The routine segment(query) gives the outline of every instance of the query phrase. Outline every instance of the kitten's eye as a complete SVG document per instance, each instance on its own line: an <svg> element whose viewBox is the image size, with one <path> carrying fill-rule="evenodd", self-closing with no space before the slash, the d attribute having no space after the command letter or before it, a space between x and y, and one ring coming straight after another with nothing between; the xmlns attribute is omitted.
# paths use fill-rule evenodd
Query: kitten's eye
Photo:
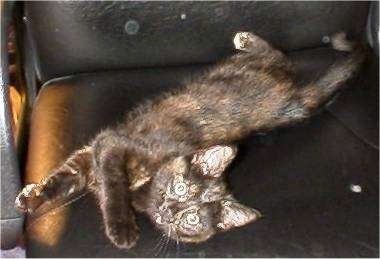
<svg viewBox="0 0 380 259"><path fill-rule="evenodd" d="M179 196L185 195L187 192L188 187L187 186L185 183L181 182L176 184L175 183L174 190L175 194Z"/></svg>
<svg viewBox="0 0 380 259"><path fill-rule="evenodd" d="M197 225L199 223L200 219L198 215L194 213L192 214L188 214L186 217L186 222L191 225Z"/></svg>

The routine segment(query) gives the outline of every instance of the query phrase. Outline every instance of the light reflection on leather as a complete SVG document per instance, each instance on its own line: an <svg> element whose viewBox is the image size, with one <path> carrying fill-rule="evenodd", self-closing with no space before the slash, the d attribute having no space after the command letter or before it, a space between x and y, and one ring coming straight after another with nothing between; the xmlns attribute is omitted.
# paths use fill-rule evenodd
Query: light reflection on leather
<svg viewBox="0 0 380 259"><path fill-rule="evenodd" d="M12 125L12 130L14 138L16 142L16 146L18 146L18 142L22 117L23 108L25 107L25 94L20 93L15 87L11 85L9 88L9 102L12 118L11 117Z"/></svg>
<svg viewBox="0 0 380 259"><path fill-rule="evenodd" d="M67 158L74 148L68 145L70 133L62 130L67 122L69 115L65 109L67 101L73 93L72 88L68 86L58 87L49 87L42 90L33 109L30 132L30 140L28 148L28 154L25 179L25 184L34 183L38 183L63 161ZM44 245L53 246L58 243L66 226L68 211L70 209L66 208L60 208L44 215L37 219L27 219L27 232L28 238Z"/></svg>
<svg viewBox="0 0 380 259"><path fill-rule="evenodd" d="M27 98L26 97L26 87L22 79L22 74L19 62L17 62L18 52L16 46L16 40L15 29L12 23L8 28L7 42L8 66L8 91L7 102L9 106L10 114L10 122L12 129L13 136L15 143L16 147L18 147L18 143L21 136L22 124L26 107Z"/></svg>

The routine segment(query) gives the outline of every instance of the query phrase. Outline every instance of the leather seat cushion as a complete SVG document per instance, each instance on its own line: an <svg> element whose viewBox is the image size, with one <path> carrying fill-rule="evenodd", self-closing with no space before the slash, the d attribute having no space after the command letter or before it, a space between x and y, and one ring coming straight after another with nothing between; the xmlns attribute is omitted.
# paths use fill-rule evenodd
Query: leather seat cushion
<svg viewBox="0 0 380 259"><path fill-rule="evenodd" d="M350 86L329 107L306 122L296 126L277 130L264 135L250 137L241 143L238 157L228 172L228 180L236 197L244 203L260 210L265 216L256 223L224 233L218 234L209 241L199 244L181 244L178 248L173 241L159 253L158 248L154 249L161 235L144 215L137 215L142 234L137 246L128 251L117 250L106 238L100 212L94 199L88 195L64 208L55 211L27 224L27 256L32 257L150 257L157 253L161 256L216 257L378 257L378 226L379 212L378 167L378 64L372 62L366 66L360 77L350 82ZM32 117L26 175L27 182L36 182L46 175L73 151L85 144L101 130L121 120L126 112L143 100L170 88L176 87L185 77L202 72L207 66L190 66L174 68L134 70L84 74L55 79L44 86L35 104ZM291 55L304 79L308 80L321 74L336 57L335 52L323 48L296 52ZM360 185L363 191L357 194L351 190L352 185Z"/></svg>

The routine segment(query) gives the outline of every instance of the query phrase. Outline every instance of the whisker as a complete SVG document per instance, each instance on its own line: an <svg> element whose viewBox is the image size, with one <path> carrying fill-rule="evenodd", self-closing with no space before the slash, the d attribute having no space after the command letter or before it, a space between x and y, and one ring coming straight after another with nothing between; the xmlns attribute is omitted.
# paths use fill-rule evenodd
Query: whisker
<svg viewBox="0 0 380 259"><path fill-rule="evenodd" d="M159 251L163 243L164 237L163 233L162 235L159 236L158 241L153 249L151 249L151 254L155 255L154 256L155 258L158 251Z"/></svg>
<svg viewBox="0 0 380 259"><path fill-rule="evenodd" d="M166 238L165 234L163 234L160 240L160 242L158 248L158 249L155 254L154 257L156 257L161 254L163 248L165 244Z"/></svg>
<svg viewBox="0 0 380 259"><path fill-rule="evenodd" d="M161 242L160 245L154 255L154 257L158 257L161 253L164 242Z"/></svg>
<svg viewBox="0 0 380 259"><path fill-rule="evenodd" d="M164 258L167 254L168 247L169 245L171 234L171 227L169 224L169 229L166 241L163 252L163 256Z"/></svg>
<svg viewBox="0 0 380 259"><path fill-rule="evenodd" d="M156 249L163 237L163 235L159 234L161 235L159 235L155 238L155 242L156 244L152 249L152 250Z"/></svg>
<svg viewBox="0 0 380 259"><path fill-rule="evenodd" d="M176 231L174 227L173 228L173 233L175 233L176 241L176 257L179 257L180 251L180 246L178 233Z"/></svg>

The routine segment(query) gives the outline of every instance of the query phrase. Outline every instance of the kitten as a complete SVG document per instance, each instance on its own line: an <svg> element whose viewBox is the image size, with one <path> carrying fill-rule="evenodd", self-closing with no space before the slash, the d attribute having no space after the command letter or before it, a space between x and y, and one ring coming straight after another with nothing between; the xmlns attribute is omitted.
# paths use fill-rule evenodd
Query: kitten
<svg viewBox="0 0 380 259"><path fill-rule="evenodd" d="M308 118L340 89L344 82L353 76L365 59L365 48L358 44L347 41L344 33L336 34L331 41L335 49L352 53L342 62L337 62L317 81L300 87L295 80L291 63L284 55L258 36L248 32L238 32L233 39L236 48L241 52L227 59L200 77L189 82L181 89L145 103L130 113L128 119L115 128L103 131L86 147L76 152L39 184L26 186L16 199L16 206L25 211L33 211L45 203L52 202L61 198L68 198L87 189L95 193L101 208L107 235L118 248L130 248L136 243L139 234L135 219L134 209L146 213L157 227L173 239L185 242L200 242L208 239L218 231L224 231L252 222L261 216L258 212L237 202L226 187L221 175L236 154L236 148L228 145L250 134L292 124Z"/></svg>

